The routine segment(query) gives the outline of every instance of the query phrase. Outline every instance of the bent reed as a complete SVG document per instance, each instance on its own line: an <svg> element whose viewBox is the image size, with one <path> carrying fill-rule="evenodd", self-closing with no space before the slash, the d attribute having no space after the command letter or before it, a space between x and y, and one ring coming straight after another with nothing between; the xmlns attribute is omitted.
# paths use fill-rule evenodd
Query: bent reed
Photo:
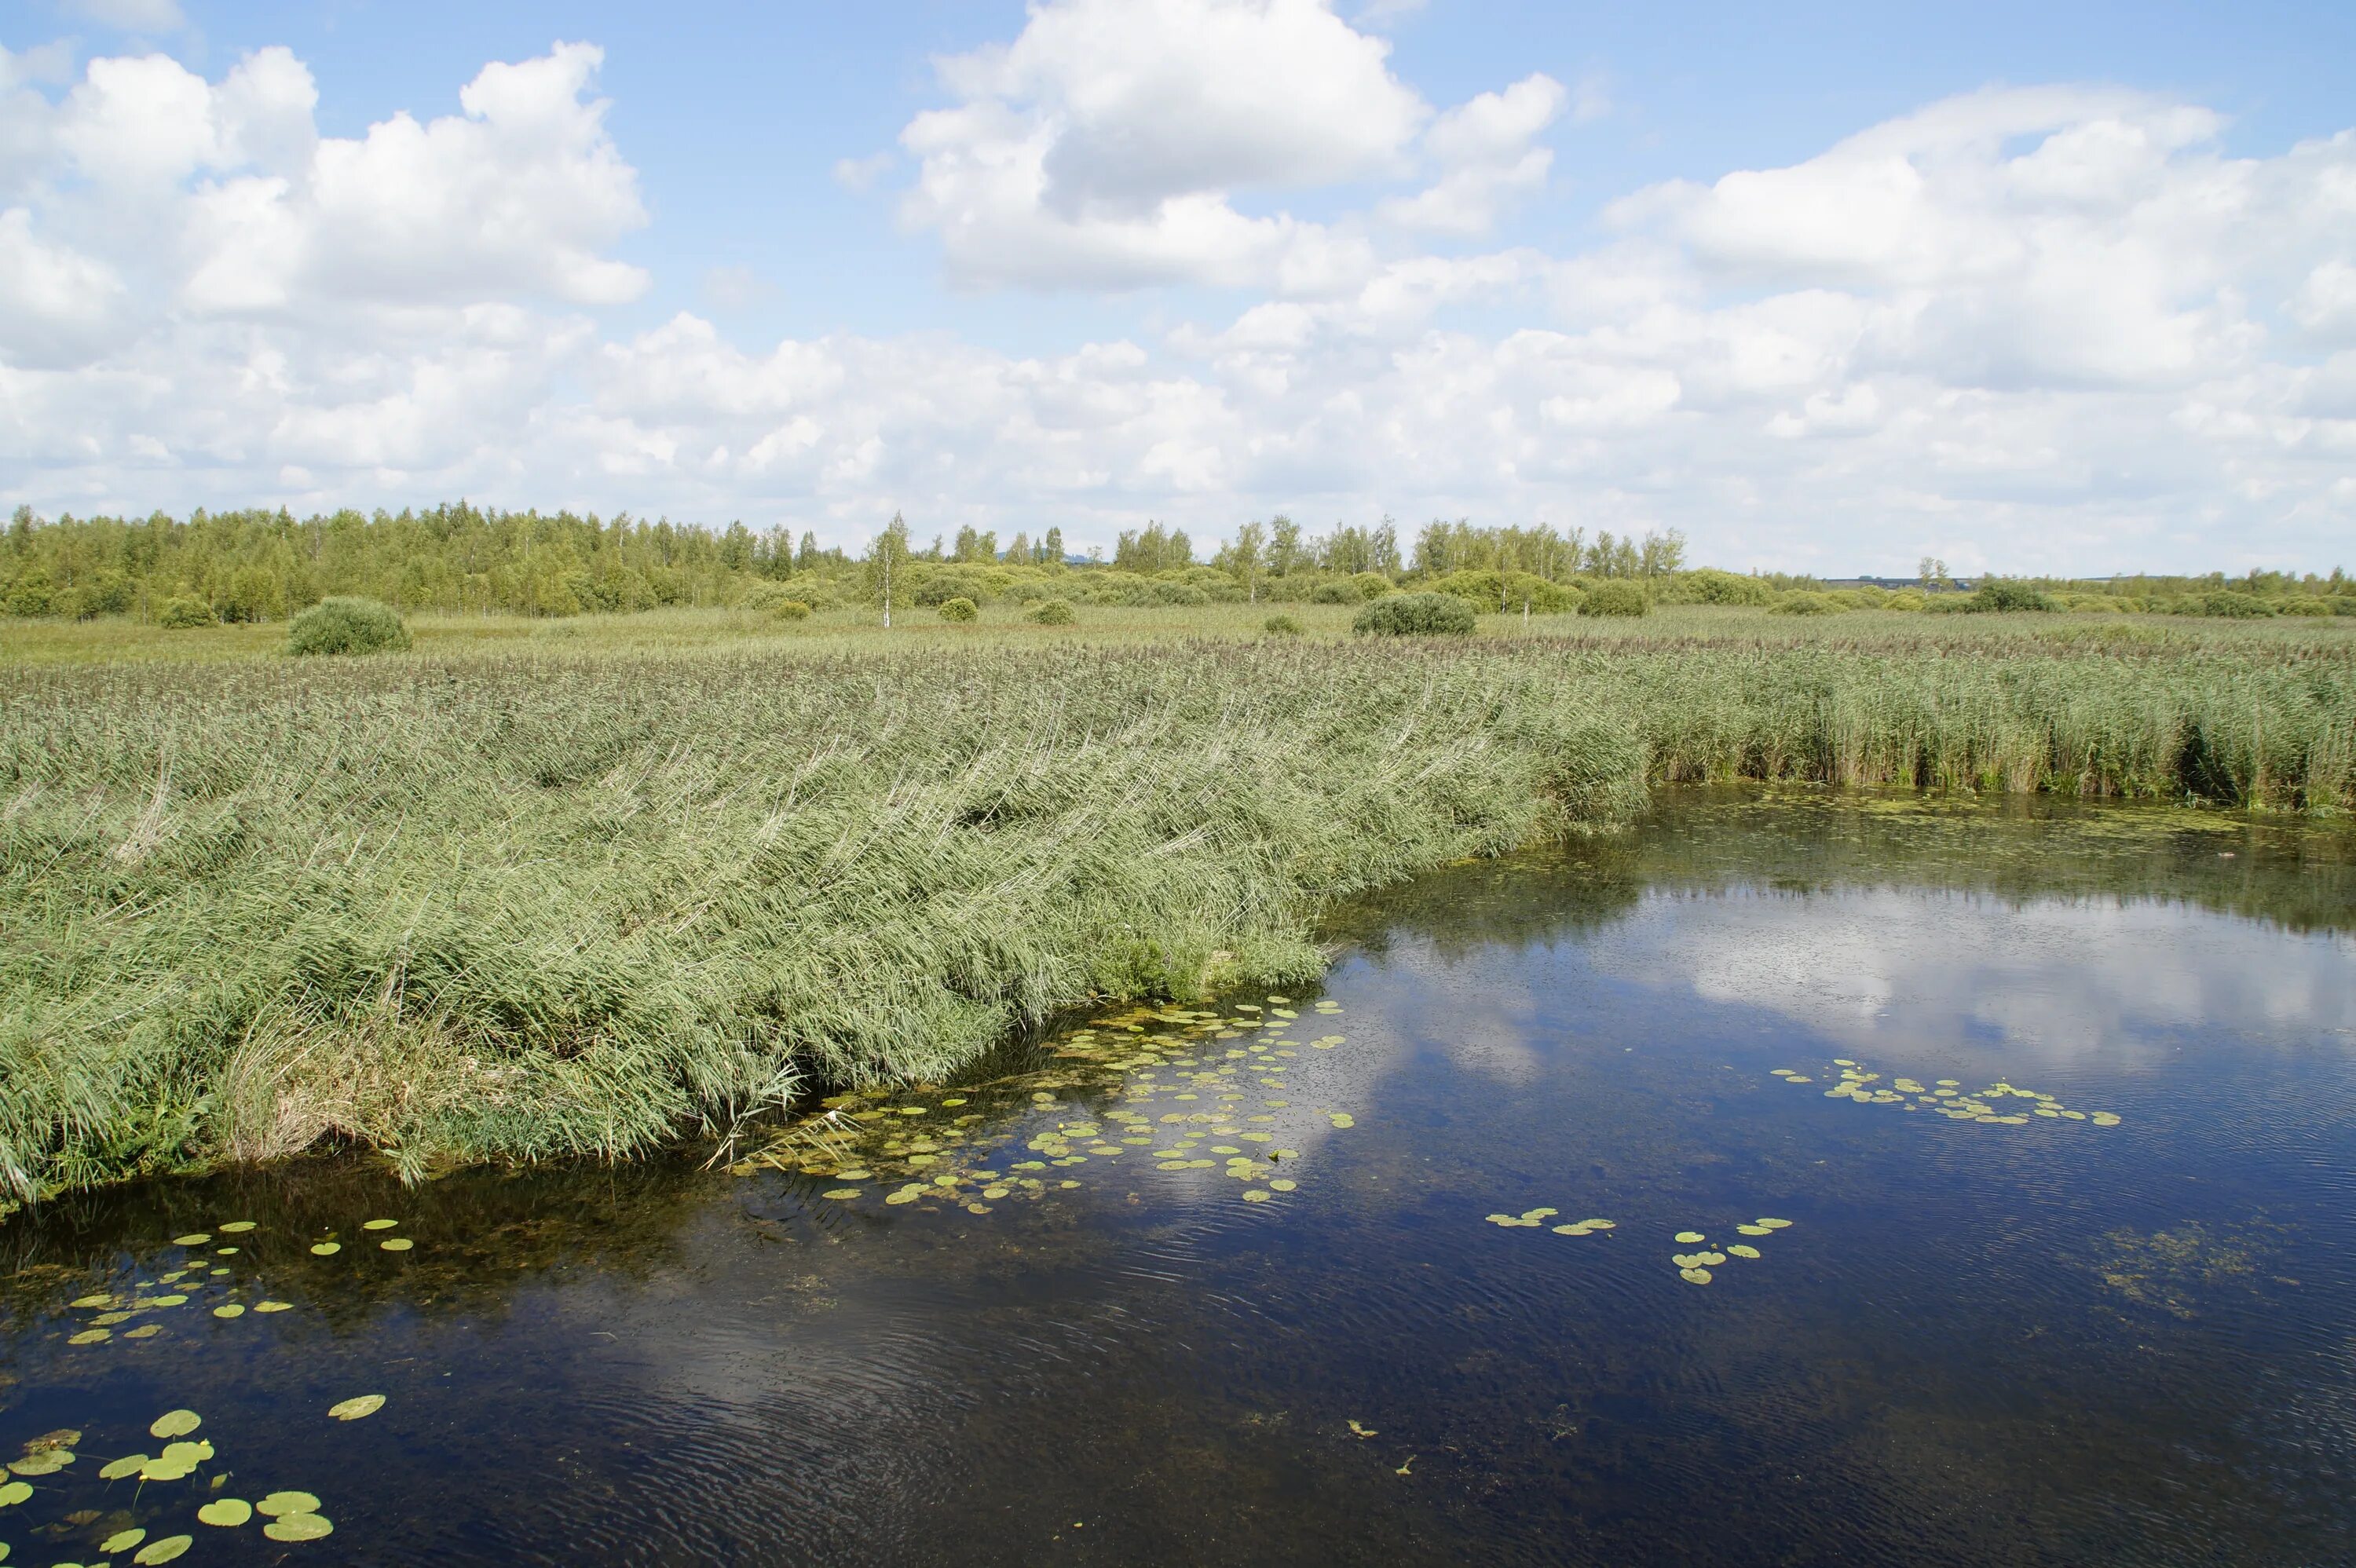
<svg viewBox="0 0 2356 1568"><path fill-rule="evenodd" d="M2221 805L2333 813L2356 805L2356 659L2337 646L2296 658L2263 644L2129 654L2040 643L1962 653L1697 639L929 644L900 652L741 645L669 654L423 653L356 661L16 667L0 679L0 1205L151 1171L282 1155L335 1138L381 1149L411 1178L458 1162L637 1154L688 1131L719 1136L809 1086L947 1076L1025 1024L1098 997L1173 996L1315 974L1320 904L1446 862L1633 816L1652 781L1769 779L2207 800Z"/></svg>

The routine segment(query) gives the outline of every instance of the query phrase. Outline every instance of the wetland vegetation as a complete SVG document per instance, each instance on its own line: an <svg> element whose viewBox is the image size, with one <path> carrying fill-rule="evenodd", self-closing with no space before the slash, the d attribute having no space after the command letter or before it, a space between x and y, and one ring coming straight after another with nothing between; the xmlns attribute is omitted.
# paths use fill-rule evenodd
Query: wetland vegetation
<svg viewBox="0 0 2356 1568"><path fill-rule="evenodd" d="M2342 621L2171 623L2156 633L2073 615L1779 617L1757 607L1669 606L1642 618L1486 615L1472 636L1352 638L1355 607L1299 604L1301 637L1268 635L1254 607L1089 608L1066 625L992 614L884 628L855 608L793 619L724 608L559 620L411 616L408 652L297 660L266 624L171 634L116 622L50 623L0 671L0 1192L12 1203L123 1176L348 1142L380 1150L412 1179L457 1162L637 1154L683 1132L723 1138L803 1093L938 1078L1059 1010L1129 997L1188 1003L1230 983L1300 981L1323 965L1318 920L1330 901L1444 863L1625 823L1660 784L1749 780L2167 801L2330 816L2356 805L2356 647Z"/></svg>

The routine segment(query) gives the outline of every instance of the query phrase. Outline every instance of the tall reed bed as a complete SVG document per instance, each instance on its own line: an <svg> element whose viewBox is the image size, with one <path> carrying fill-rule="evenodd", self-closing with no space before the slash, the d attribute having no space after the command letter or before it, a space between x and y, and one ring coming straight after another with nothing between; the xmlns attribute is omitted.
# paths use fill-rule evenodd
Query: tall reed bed
<svg viewBox="0 0 2356 1568"><path fill-rule="evenodd" d="M2160 796L2322 811L2356 805L2356 664L2219 650L2137 655L2052 648L1963 655L1807 645L1528 639L1441 645L972 643L901 654L835 649L399 657L320 668L316 662L18 668L0 678L0 1196L18 1200L149 1169L285 1152L336 1136L379 1147L412 1173L451 1161L629 1155L689 1128L724 1129L805 1083L944 1075L1023 1022L1097 994L1191 996L1229 980L1305 976L1323 962L1310 937L1323 900L1641 809L1647 780L1771 778Z"/></svg>

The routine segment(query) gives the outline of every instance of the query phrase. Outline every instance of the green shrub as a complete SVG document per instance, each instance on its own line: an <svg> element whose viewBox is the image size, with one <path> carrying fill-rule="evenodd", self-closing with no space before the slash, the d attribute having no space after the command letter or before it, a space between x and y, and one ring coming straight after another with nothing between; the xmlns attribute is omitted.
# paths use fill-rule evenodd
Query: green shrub
<svg viewBox="0 0 2356 1568"><path fill-rule="evenodd" d="M771 609L771 614L777 620L783 622L798 622L809 619L813 613L811 605L798 600L787 599L776 603Z"/></svg>
<svg viewBox="0 0 2356 1568"><path fill-rule="evenodd" d="M2198 597L2190 613L2238 619L2269 617L2276 613L2274 606L2255 595L2237 591L2225 590L2207 592Z"/></svg>
<svg viewBox="0 0 2356 1568"><path fill-rule="evenodd" d="M209 604L201 599L187 595L179 595L167 601L157 614L158 625L167 629L189 629L215 624L217 619Z"/></svg>
<svg viewBox="0 0 2356 1568"><path fill-rule="evenodd" d="M2333 595L2329 601L2330 613L2335 615L2343 616L2356 616L2356 596L2341 595Z"/></svg>
<svg viewBox="0 0 2356 1568"><path fill-rule="evenodd" d="M1068 625L1075 622L1076 616L1073 607L1065 599L1052 598L1036 604L1027 613L1027 619L1035 624L1044 625Z"/></svg>
<svg viewBox="0 0 2356 1568"><path fill-rule="evenodd" d="M409 649L410 635L394 609L380 602L365 598L332 597L298 614L289 627L288 652L294 656L360 654Z"/></svg>
<svg viewBox="0 0 2356 1568"><path fill-rule="evenodd" d="M1370 601L1393 592L1395 586L1388 578L1381 573L1369 571L1354 574L1350 581L1361 600Z"/></svg>
<svg viewBox="0 0 2356 1568"><path fill-rule="evenodd" d="M1269 617L1263 624L1263 631L1269 635L1282 636L1295 636L1302 635L1303 628L1301 623L1289 614L1278 613Z"/></svg>
<svg viewBox="0 0 2356 1568"><path fill-rule="evenodd" d="M1579 615L1591 617L1640 617L1650 613L1652 607L1649 596L1641 585L1622 580L1607 580L1599 582L1587 593L1578 608Z"/></svg>
<svg viewBox="0 0 2356 1568"><path fill-rule="evenodd" d="M1884 608L1893 612L1907 613L1921 612L1926 605L1926 597L1920 590L1905 589L1891 593Z"/></svg>
<svg viewBox="0 0 2356 1568"><path fill-rule="evenodd" d="M52 612L54 593L53 582L47 572L37 568L17 579L8 592L5 605L8 614L31 618L47 615Z"/></svg>
<svg viewBox="0 0 2356 1568"><path fill-rule="evenodd" d="M1674 582L1670 598L1676 601L1728 605L1765 605L1772 599L1772 590L1762 580L1715 569L1700 569L1685 574Z"/></svg>
<svg viewBox="0 0 2356 1568"><path fill-rule="evenodd" d="M1969 613L2053 612L2061 608L2052 598L2027 584L1998 580L1986 581L1968 598L1963 608Z"/></svg>
<svg viewBox="0 0 2356 1568"><path fill-rule="evenodd" d="M1802 616L1829 615L1844 613L1844 607L1826 593L1801 591L1783 594L1769 607L1772 613Z"/></svg>
<svg viewBox="0 0 2356 1568"><path fill-rule="evenodd" d="M1365 603L1364 597L1351 581L1326 581L1317 584L1311 592L1310 603L1320 604L1346 604Z"/></svg>
<svg viewBox="0 0 2356 1568"><path fill-rule="evenodd" d="M947 622L961 624L972 623L978 619L978 609L971 598L953 597L940 603L938 611L941 619Z"/></svg>
<svg viewBox="0 0 2356 1568"><path fill-rule="evenodd" d="M1387 595L1365 604L1352 623L1355 634L1400 636L1467 635L1473 630L1474 615L1471 605L1454 595L1436 592Z"/></svg>
<svg viewBox="0 0 2356 1568"><path fill-rule="evenodd" d="M2304 597L2284 601L2278 607L2279 614L2294 616L2329 616L2333 612L2331 606L2320 598Z"/></svg>

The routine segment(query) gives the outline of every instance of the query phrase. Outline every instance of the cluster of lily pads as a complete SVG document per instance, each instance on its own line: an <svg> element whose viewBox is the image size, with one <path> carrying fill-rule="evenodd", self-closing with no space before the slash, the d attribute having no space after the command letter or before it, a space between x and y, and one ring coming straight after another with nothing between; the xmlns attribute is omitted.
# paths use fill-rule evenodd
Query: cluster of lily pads
<svg viewBox="0 0 2356 1568"><path fill-rule="evenodd" d="M732 1168L741 1174L780 1168L834 1182L821 1196L844 1202L863 1199L879 1187L888 1206L946 1201L980 1215L1006 1200L1032 1200L1084 1184L1063 1171L1130 1157L1171 1173L1215 1170L1240 1184L1242 1201L1260 1204L1297 1189L1298 1149L1281 1146L1287 1113L1319 1115L1337 1131L1355 1125L1349 1111L1301 1104L1290 1076L1305 1051L1332 1050L1346 1042L1338 1032L1311 1038L1290 997L1269 995L1265 1004L1237 1004L1223 1011L1181 1007L1140 1008L1094 1020L1057 1041L1049 1070L945 1093L937 1089L855 1091L830 1097L766 1149ZM1338 1017L1340 1005L1321 999L1310 1011L1320 1019ZM1076 1090L1104 1109L1084 1113L1066 1097Z"/></svg>
<svg viewBox="0 0 2356 1568"><path fill-rule="evenodd" d="M1714 1278L1713 1270L1725 1264L1730 1258L1756 1262L1763 1256L1760 1249L1747 1241L1713 1246L1705 1232L1688 1230L1675 1233L1676 1243L1701 1250L1672 1254L1670 1261L1687 1284L1708 1285ZM1760 1218L1737 1226L1738 1233L1747 1238L1763 1238L1792 1225L1793 1221L1779 1218Z"/></svg>
<svg viewBox="0 0 2356 1568"><path fill-rule="evenodd" d="M1504 1228L1537 1228L1547 1219L1558 1217L1560 1211L1551 1207L1537 1207L1516 1215L1494 1212L1486 1216L1484 1221ZM1591 1218L1549 1227L1553 1233L1567 1236L1583 1236L1616 1229L1616 1222L1608 1219Z"/></svg>
<svg viewBox="0 0 2356 1568"><path fill-rule="evenodd" d="M229 1473L220 1469L199 1489L203 1499L193 1509L198 1524L231 1531L262 1518L262 1533L273 1541L292 1543L319 1540L335 1529L316 1495L304 1490L275 1490L255 1500L226 1495ZM108 1485L134 1482L133 1507L151 1502L147 1488L187 1481L217 1458L211 1440L195 1437L203 1421L195 1411L176 1408L155 1419L147 1434L163 1444L158 1453L129 1453L104 1463L96 1473ZM53 1537L76 1529L104 1533L96 1542L100 1568L124 1554L142 1568L177 1561L196 1544L194 1533L156 1533L156 1528L134 1523L130 1508L77 1512L43 1531ZM5 1468L8 1478L0 1487L0 1522L39 1498L38 1483L76 1465L84 1433L61 1429L30 1440ZM364 1395L330 1407L329 1417L346 1421L365 1418L385 1403L381 1395ZM0 1540L0 1564L9 1560L10 1545ZM166 1492L166 1512L179 1500ZM57 1568L80 1568L80 1564L59 1563Z"/></svg>
<svg viewBox="0 0 2356 1568"><path fill-rule="evenodd" d="M1903 1075L1889 1079L1885 1087L1883 1074L1869 1072L1849 1059L1836 1059L1831 1065L1839 1070L1838 1079L1823 1095L1862 1104L1900 1105L1909 1111L1929 1111L1954 1120L1993 1125L2026 1125L2031 1117L2091 1123L2097 1126L2115 1126L2123 1120L2117 1114L2105 1111L2085 1112L2066 1107L2056 1096L1999 1081L1980 1090L1965 1091L1960 1080L1940 1079L1931 1085ZM1812 1084L1816 1079L1787 1068L1775 1068L1771 1074L1791 1084ZM2029 1104L2016 1108L2005 1105L2007 1100L2027 1101Z"/></svg>
<svg viewBox="0 0 2356 1568"><path fill-rule="evenodd" d="M150 1278L134 1279L127 1288L91 1293L70 1302L71 1309L92 1312L83 1327L68 1335L68 1344L87 1347L114 1340L143 1341L164 1333L164 1323L149 1316L196 1304L209 1296L232 1296L240 1287L232 1260L241 1253L245 1236L258 1229L258 1221L234 1219L211 1230L172 1237L172 1244L185 1250L178 1266ZM292 1309L292 1303L265 1296L250 1303L231 1298L214 1300L208 1310L214 1318L231 1321L251 1312L265 1316ZM413 1243L406 1237L385 1237L377 1243L380 1251L398 1254L412 1250ZM332 1232L308 1248L314 1255L333 1256L343 1249ZM364 1221L363 1232L379 1232L397 1228L397 1220L376 1219ZM146 1317L127 1329L121 1326Z"/></svg>

